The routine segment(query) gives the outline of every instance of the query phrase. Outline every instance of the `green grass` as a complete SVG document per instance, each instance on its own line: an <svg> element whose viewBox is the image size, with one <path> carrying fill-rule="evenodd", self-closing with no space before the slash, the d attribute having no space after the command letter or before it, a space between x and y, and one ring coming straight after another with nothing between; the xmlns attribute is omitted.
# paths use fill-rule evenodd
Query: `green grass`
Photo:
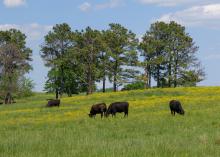
<svg viewBox="0 0 220 157"><path fill-rule="evenodd" d="M89 96L76 96L69 98L66 97L62 98L62 104L60 108L45 108L46 98L52 98L52 95L42 94L35 94L35 96L25 99L17 100L17 104L0 106L0 157L155 157L216 157L220 156L220 87L202 87L198 88L155 89L149 90L140 90L134 91L103 94L99 93ZM116 118L110 118L101 119L99 114L95 119L89 118L87 114L92 104L100 102L105 102L109 104L116 101L127 101L130 103L129 118L123 118L123 114L117 114ZM177 99L181 101L186 112L185 116L178 115L174 117L170 114L168 103L172 99Z"/></svg>

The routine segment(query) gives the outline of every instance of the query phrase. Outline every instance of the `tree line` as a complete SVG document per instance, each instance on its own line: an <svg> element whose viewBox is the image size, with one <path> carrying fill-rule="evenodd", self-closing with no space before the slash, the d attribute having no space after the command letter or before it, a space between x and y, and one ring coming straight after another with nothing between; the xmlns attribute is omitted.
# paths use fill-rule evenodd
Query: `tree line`
<svg viewBox="0 0 220 157"><path fill-rule="evenodd" d="M45 88L48 92L55 92L57 96L66 93L70 96L77 93L84 92L91 94L95 91L97 82L102 82L102 91L105 92L107 80L111 82L113 87L113 91L117 91L118 87L127 84L139 81L144 83L145 88L152 88L152 78L156 81L157 87L196 86L197 83L203 80L205 75L200 63L196 56L198 49L190 35L186 32L185 27L178 24L173 21L169 23L157 22L152 24L149 30L145 33L140 41L137 39L136 34L119 24L114 23L110 24L108 30L98 30L88 27L85 29L72 31L70 26L65 23L55 25L51 31L45 37L44 42L41 46L41 57L45 60L45 65L51 68L48 74L48 79Z"/></svg>
<svg viewBox="0 0 220 157"><path fill-rule="evenodd" d="M198 48L195 44L192 37L186 32L185 27L178 24L173 21L169 23L159 22L153 23L148 31L144 34L142 38L138 40L137 35L120 24L114 23L109 24L108 30L98 30L88 27L82 30L72 30L68 23L56 24L48 34L44 37L44 41L41 45L40 54L46 66L50 68L45 85L46 92L52 92L56 93L56 98L65 93L69 95L85 92L91 95L96 89L96 83L102 83L102 92L106 92L106 82L112 83L113 91L117 91L120 86L128 84L134 84L137 82L138 86L142 85L146 88L151 88L153 80L156 82L156 87L196 86L196 84L204 79L204 71L197 57ZM21 89L29 89L33 87L31 81L23 76L32 69L30 62L31 60L32 50L26 46L26 36L18 30L12 29L8 31L0 31L0 88L4 89L4 93L11 95L11 92L18 91L20 84L24 84Z"/></svg>

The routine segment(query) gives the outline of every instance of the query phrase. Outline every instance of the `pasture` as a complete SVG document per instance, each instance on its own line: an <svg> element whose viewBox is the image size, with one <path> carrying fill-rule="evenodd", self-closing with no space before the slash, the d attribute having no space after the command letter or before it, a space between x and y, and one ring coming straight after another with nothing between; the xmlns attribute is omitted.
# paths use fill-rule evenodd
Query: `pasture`
<svg viewBox="0 0 220 157"><path fill-rule="evenodd" d="M0 105L0 157L154 157L169 157L173 156L184 157L205 157L209 156L214 157L220 156L220 87L200 87L196 88L157 89L145 90L128 91L113 93L99 93L89 96L83 96L63 97L61 100L61 107L45 108L46 103L46 99L54 97L53 95L43 94L36 94L32 97L24 99L18 100L16 104L10 105ZM108 105L117 101L128 101L130 105L128 118L123 118L124 114L117 114L115 118L107 118L101 119L99 114L95 119L88 117L89 110L92 104L104 102ZM186 112L184 116L179 115L171 116L168 104L171 99L176 99L180 100L185 111Z"/></svg>

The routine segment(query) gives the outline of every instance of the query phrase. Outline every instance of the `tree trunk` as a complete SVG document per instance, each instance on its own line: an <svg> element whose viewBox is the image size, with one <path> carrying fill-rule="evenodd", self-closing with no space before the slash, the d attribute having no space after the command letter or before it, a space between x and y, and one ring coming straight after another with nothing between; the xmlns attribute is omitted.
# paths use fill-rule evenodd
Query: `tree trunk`
<svg viewBox="0 0 220 157"><path fill-rule="evenodd" d="M171 87L171 76L172 78L171 74L172 76L171 69L172 71L171 66L171 59L170 59L168 67L168 87Z"/></svg>
<svg viewBox="0 0 220 157"><path fill-rule="evenodd" d="M93 85L91 81L89 81L88 90L87 91L87 95L89 95L93 93L93 88L92 90L93 86L92 88Z"/></svg>
<svg viewBox="0 0 220 157"><path fill-rule="evenodd" d="M58 87L57 89L56 87L56 99L60 98L59 97Z"/></svg>
<svg viewBox="0 0 220 157"><path fill-rule="evenodd" d="M87 95L89 95L93 93L93 87L92 74L90 69L87 75L88 84L87 91Z"/></svg>
<svg viewBox="0 0 220 157"><path fill-rule="evenodd" d="M157 65L157 88L161 87L160 86L160 67L161 66Z"/></svg>
<svg viewBox="0 0 220 157"><path fill-rule="evenodd" d="M149 80L148 78L149 82L148 85L149 83L149 88L151 88L151 70L149 73Z"/></svg>
<svg viewBox="0 0 220 157"><path fill-rule="evenodd" d="M115 63L114 74L113 87L114 92L118 91L117 90L117 73L118 67L118 63L117 59Z"/></svg>
<svg viewBox="0 0 220 157"><path fill-rule="evenodd" d="M64 78L64 69L62 64L61 67L61 85L60 94L62 95L64 92L65 81Z"/></svg>
<svg viewBox="0 0 220 157"><path fill-rule="evenodd" d="M148 88L151 88L151 67L152 66L148 65Z"/></svg>
<svg viewBox="0 0 220 157"><path fill-rule="evenodd" d="M14 102L13 98L10 92L8 92L5 97L5 104L12 104L10 103Z"/></svg>
<svg viewBox="0 0 220 157"><path fill-rule="evenodd" d="M14 102L11 92L12 90L12 83L13 85L12 81L12 77L10 76L9 75L8 89L8 91L5 97L5 104L12 104L10 103Z"/></svg>
<svg viewBox="0 0 220 157"><path fill-rule="evenodd" d="M145 83L144 88L147 89L149 85L149 80L148 76L149 72L148 72L147 68L143 69L145 70L144 77L144 79ZM145 80L145 78L146 78L146 79Z"/></svg>
<svg viewBox="0 0 220 157"><path fill-rule="evenodd" d="M72 93L70 88L68 88L68 97L72 97Z"/></svg>
<svg viewBox="0 0 220 157"><path fill-rule="evenodd" d="M177 67L175 65L174 78L174 86L176 89L177 85Z"/></svg>
<svg viewBox="0 0 220 157"><path fill-rule="evenodd" d="M176 57L174 69L174 86L176 89L177 85L177 76L178 62L178 54L177 52Z"/></svg>
<svg viewBox="0 0 220 157"><path fill-rule="evenodd" d="M114 92L118 91L117 90L117 80L115 75L114 77L113 88Z"/></svg>
<svg viewBox="0 0 220 157"><path fill-rule="evenodd" d="M106 80L106 78L104 74L103 81L103 93L105 93Z"/></svg>
<svg viewBox="0 0 220 157"><path fill-rule="evenodd" d="M61 68L61 87L59 92L60 96L61 98L64 92L65 81L64 74L64 66L62 62L60 68ZM66 49L64 45L64 40L61 40L61 56L60 60L62 61L63 59L63 57L65 53L65 49Z"/></svg>
<svg viewBox="0 0 220 157"><path fill-rule="evenodd" d="M106 91L106 64L105 55L104 52L101 53L102 57L103 61L102 59L103 73L103 87L102 90L104 94Z"/></svg>

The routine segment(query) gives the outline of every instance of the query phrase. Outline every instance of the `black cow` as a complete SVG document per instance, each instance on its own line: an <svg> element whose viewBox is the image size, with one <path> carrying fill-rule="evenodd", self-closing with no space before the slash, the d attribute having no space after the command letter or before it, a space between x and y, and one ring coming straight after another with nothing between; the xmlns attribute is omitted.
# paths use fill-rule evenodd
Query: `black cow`
<svg viewBox="0 0 220 157"><path fill-rule="evenodd" d="M49 100L46 106L47 107L55 107L55 106L59 107L60 105L60 100L58 99L52 100L54 99L47 99Z"/></svg>
<svg viewBox="0 0 220 157"><path fill-rule="evenodd" d="M101 119L105 113L107 109L106 104L105 103L101 103L99 104L92 105L90 112L88 115L90 116L88 117L94 117L95 119L96 114L101 114Z"/></svg>
<svg viewBox="0 0 220 157"><path fill-rule="evenodd" d="M112 116L112 117L116 115L117 112L121 113L124 112L124 117L128 116L128 112L129 104L128 102L115 102L111 104L110 104L106 113L106 116L107 118L110 113Z"/></svg>
<svg viewBox="0 0 220 157"><path fill-rule="evenodd" d="M177 100L171 100L169 104L171 112L172 115L175 116L175 112L180 113L178 114L184 115L185 113L182 107L180 102Z"/></svg>

